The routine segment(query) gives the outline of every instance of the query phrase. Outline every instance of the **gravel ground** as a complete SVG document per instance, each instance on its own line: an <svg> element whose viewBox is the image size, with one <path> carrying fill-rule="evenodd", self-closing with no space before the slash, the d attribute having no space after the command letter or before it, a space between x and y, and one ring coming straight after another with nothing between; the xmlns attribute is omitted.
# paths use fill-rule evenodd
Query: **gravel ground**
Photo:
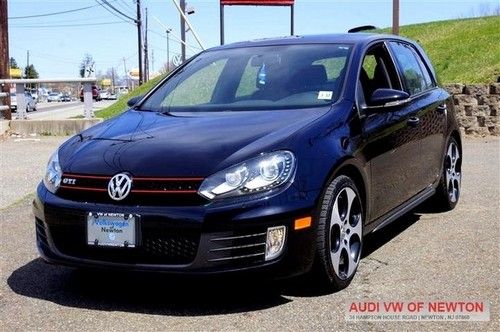
<svg viewBox="0 0 500 332"><path fill-rule="evenodd" d="M236 279L174 279L163 275L109 272L88 272L44 264L37 256L34 241L34 225L31 210L32 196L23 198L15 204L0 210L1 218L0 329L5 331L26 330L260 330L395 330L474 330L499 331L499 243L500 139L467 139L464 146L463 187L461 201L454 211L440 214L432 213L421 207L368 238L365 245L364 258L350 287L338 293L325 294L305 280L278 282ZM353 301L381 301L385 300L427 301L432 300L483 300L490 303L491 319L487 322L351 322L345 320L348 305ZM17 145L12 141L0 142L2 154L2 196L13 190L18 198L34 189L50 152L62 138L48 138L36 143L23 143L26 151L11 153L30 166L4 168L6 155ZM16 200L15 195L2 200L2 207ZM17 180L4 183L15 173Z"/></svg>
<svg viewBox="0 0 500 332"><path fill-rule="evenodd" d="M50 157L59 145L67 139L67 137L30 137L26 138L9 138L0 142L0 210L18 201L23 197L33 192L37 185L43 177L45 171L45 167Z"/></svg>

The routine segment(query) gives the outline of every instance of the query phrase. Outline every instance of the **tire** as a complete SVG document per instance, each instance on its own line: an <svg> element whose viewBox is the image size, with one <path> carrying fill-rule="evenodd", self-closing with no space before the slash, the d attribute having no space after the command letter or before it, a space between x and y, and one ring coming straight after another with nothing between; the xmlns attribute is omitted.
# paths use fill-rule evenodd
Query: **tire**
<svg viewBox="0 0 500 332"><path fill-rule="evenodd" d="M363 238L363 229L364 215L361 197L355 184L349 177L342 175L335 178L327 187L320 202L320 212L317 232L316 261L312 271L314 276L330 290L337 291L346 288L352 280L357 270L361 257Z"/></svg>
<svg viewBox="0 0 500 332"><path fill-rule="evenodd" d="M431 205L438 211L443 212L453 210L458 202L461 193L462 165L462 152L455 138L450 137L445 152L442 174L434 196L430 200Z"/></svg>

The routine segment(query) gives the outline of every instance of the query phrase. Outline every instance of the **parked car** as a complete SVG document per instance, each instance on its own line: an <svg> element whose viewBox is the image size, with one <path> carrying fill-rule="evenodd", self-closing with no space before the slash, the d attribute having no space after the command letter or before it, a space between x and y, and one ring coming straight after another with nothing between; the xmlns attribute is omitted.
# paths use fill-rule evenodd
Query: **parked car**
<svg viewBox="0 0 500 332"><path fill-rule="evenodd" d="M109 93L108 100L117 100L117 95L115 93L111 93L110 95Z"/></svg>
<svg viewBox="0 0 500 332"><path fill-rule="evenodd" d="M91 88L92 96L93 100L98 101L102 100L101 99L99 92L99 90L97 86L93 85ZM80 90L80 99L82 103L84 101L83 86Z"/></svg>
<svg viewBox="0 0 500 332"><path fill-rule="evenodd" d="M109 95L108 91L104 90L100 90L99 92L99 96L101 100L107 100L109 96Z"/></svg>
<svg viewBox="0 0 500 332"><path fill-rule="evenodd" d="M70 98L69 94L65 93L66 94L62 94L60 98L60 101L63 102L70 102L71 100L71 96Z"/></svg>
<svg viewBox="0 0 500 332"><path fill-rule="evenodd" d="M38 102L39 94L38 95L38 90L36 89L32 89L30 92L31 97L36 101Z"/></svg>
<svg viewBox="0 0 500 332"><path fill-rule="evenodd" d="M36 111L36 100L32 97L30 93L26 92L25 93L25 94L21 96L24 98L26 107L26 112L29 112ZM10 107L11 111L16 112L18 108L17 98L17 94L15 92L11 92L10 95Z"/></svg>
<svg viewBox="0 0 500 332"><path fill-rule="evenodd" d="M462 143L451 96L438 85L434 69L421 47L413 41L395 36L351 33L346 34L263 40L222 46L202 52L176 70L147 94L129 101L129 110L68 140L50 158L43 183L39 184L34 206L38 248L44 260L56 264L193 274L233 272L266 272L275 277L292 276L309 272L328 289L343 289L352 281L360 262L365 235L377 231L428 199L437 209L452 210L459 200L461 187Z"/></svg>
<svg viewBox="0 0 500 332"><path fill-rule="evenodd" d="M53 93L49 93L47 98L47 102L57 102L61 101L61 94L59 93L51 92Z"/></svg>

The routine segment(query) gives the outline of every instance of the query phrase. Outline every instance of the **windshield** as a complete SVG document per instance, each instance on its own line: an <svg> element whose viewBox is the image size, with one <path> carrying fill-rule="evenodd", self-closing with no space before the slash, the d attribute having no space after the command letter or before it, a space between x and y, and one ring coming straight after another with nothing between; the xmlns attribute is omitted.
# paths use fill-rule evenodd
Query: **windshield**
<svg viewBox="0 0 500 332"><path fill-rule="evenodd" d="M201 54L165 82L139 107L143 110L166 112L183 112L270 110L315 107L328 105L338 100L351 50L351 45L329 44L303 44L301 45L289 45L241 48L211 51Z"/></svg>

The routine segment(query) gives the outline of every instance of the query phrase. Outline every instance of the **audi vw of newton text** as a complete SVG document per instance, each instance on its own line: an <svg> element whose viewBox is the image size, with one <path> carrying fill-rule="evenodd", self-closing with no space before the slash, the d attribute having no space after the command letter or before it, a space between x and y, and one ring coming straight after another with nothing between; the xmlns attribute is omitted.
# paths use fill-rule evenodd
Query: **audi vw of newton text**
<svg viewBox="0 0 500 332"><path fill-rule="evenodd" d="M412 41L394 36L358 33L336 35L298 36L230 44L201 52L174 71L146 95L129 101L130 109L69 139L50 158L43 182L39 185L34 205L38 250L46 262L73 266L116 268L188 274L235 272L260 272L277 278L311 272L330 289L342 289L350 283L359 265L365 235L378 230L428 199L442 210L454 209L460 196L462 147L450 95L439 86L431 64L421 47Z"/></svg>

